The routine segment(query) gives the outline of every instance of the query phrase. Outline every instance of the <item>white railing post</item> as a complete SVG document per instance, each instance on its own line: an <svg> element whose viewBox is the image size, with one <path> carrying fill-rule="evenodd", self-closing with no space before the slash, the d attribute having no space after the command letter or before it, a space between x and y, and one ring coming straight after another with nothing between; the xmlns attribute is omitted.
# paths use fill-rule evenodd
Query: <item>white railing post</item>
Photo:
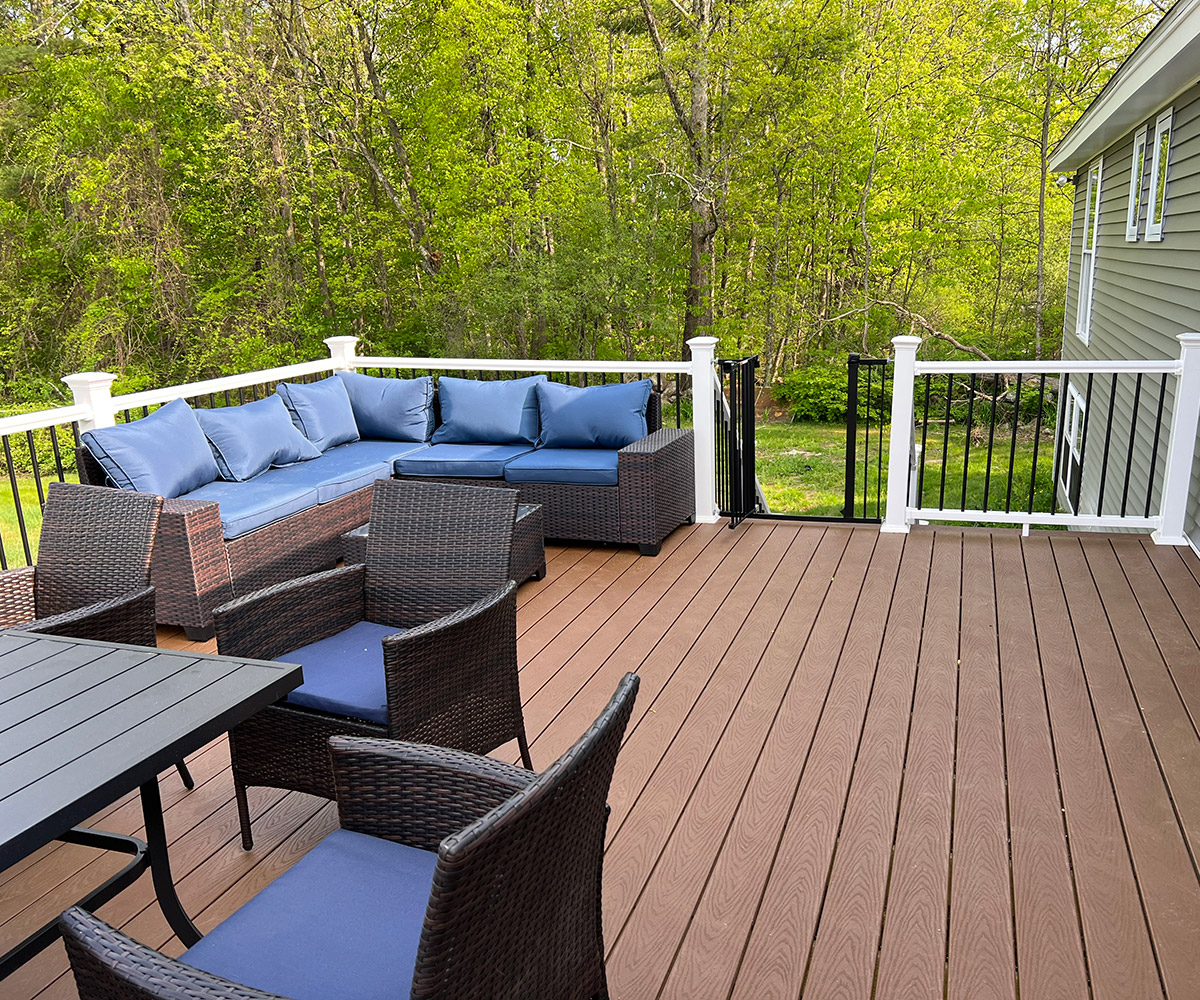
<svg viewBox="0 0 1200 1000"><path fill-rule="evenodd" d="M1160 528L1151 534L1156 544L1187 545L1184 527L1190 489L1200 416L1200 333L1186 333L1178 336L1180 344L1180 372L1177 380L1161 497Z"/></svg>
<svg viewBox="0 0 1200 1000"><path fill-rule="evenodd" d="M715 438L716 431L713 365L718 337L695 337L687 341L691 356L695 469L695 518L698 523L714 523L720 519L716 500Z"/></svg>
<svg viewBox="0 0 1200 1000"><path fill-rule="evenodd" d="M75 405L86 407L89 411L89 416L79 420L79 428L83 431L115 425L115 409L111 393L111 387L117 376L106 372L82 372L66 376L61 379L72 391Z"/></svg>
<svg viewBox="0 0 1200 1000"><path fill-rule="evenodd" d="M886 508L884 520L880 527L881 532L907 533L909 529L907 513L914 432L914 389L916 352L921 343L921 338L907 335L893 338L894 362Z"/></svg>
<svg viewBox="0 0 1200 1000"><path fill-rule="evenodd" d="M323 340L329 349L335 370L355 371L355 346L359 338L353 335L327 337Z"/></svg>

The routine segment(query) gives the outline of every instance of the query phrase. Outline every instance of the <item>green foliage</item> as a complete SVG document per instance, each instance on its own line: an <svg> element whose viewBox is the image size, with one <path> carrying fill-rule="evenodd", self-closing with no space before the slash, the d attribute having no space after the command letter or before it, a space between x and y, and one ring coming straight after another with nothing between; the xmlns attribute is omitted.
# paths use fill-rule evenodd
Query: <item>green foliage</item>
<svg viewBox="0 0 1200 1000"><path fill-rule="evenodd" d="M808 365L794 370L782 379L776 390L776 395L791 408L794 420L824 423L844 423L848 408L847 371L845 365Z"/></svg>

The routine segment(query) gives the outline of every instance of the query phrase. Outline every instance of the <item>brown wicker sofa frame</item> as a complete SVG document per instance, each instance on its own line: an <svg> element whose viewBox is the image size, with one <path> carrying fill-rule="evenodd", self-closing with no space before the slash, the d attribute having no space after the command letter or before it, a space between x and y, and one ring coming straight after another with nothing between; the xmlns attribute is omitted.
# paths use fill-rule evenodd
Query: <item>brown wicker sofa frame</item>
<svg viewBox="0 0 1200 1000"><path fill-rule="evenodd" d="M190 639L207 639L213 636L212 609L240 595L335 566L341 554L340 536L368 521L372 488L365 487L336 500L301 511L233 539L224 540L216 501L164 499L153 556L152 580L157 592L157 622L183 628ZM498 486L519 489L522 503L542 504L546 538L637 545L643 554L655 555L669 532L694 517L693 431L661 428L661 398L653 392L646 413L651 434L619 451L617 486L592 486L561 484L511 484L500 478L456 479L414 476L427 482L453 482L477 486ZM108 485L103 469L84 446L75 449L81 483L98 486Z"/></svg>

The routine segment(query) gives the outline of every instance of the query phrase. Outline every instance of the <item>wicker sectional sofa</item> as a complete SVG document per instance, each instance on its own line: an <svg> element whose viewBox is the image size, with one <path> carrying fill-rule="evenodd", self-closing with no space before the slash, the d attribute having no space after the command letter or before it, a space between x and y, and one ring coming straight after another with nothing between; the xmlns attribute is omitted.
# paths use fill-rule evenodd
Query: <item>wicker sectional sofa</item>
<svg viewBox="0 0 1200 1000"><path fill-rule="evenodd" d="M424 415L411 406L399 440L376 436L391 429L362 408L375 405L376 393L354 395L357 440L325 436L325 426L305 421L303 407L289 408L294 426L301 429L314 449L296 462L296 452L279 447L283 462L238 480L237 454L208 439L219 465L219 477L184 490L170 476L160 483L154 471L170 465L185 447L178 442L191 433L183 401L168 404L146 418L102 432L86 432L77 454L81 482L157 492L164 496L152 567L159 623L180 626L194 639L212 635L212 609L236 596L335 565L340 553L340 536L369 520L372 482L390 476L517 489L523 503L542 504L547 538L638 545L643 554L656 554L667 534L692 518L694 498L692 431L661 427L660 398L648 390L644 408L645 434L621 447L574 450L575 464L596 465L597 470L527 470L523 482L504 478L508 462L418 462L418 457L454 452L456 445L434 444L451 428L441 411L449 411L451 380L439 394L428 379ZM166 432L144 433L136 464L151 470L131 487L105 449L115 433L130 437L141 429L170 407L177 423ZM553 465L555 450L527 440L519 450L529 464ZM386 393L418 381L341 374L343 379L365 379ZM191 414L208 425L263 402ZM323 387L337 393L338 376L294 389L296 398ZM290 432L271 424L270 447ZM481 446L461 445L464 454L477 454ZM285 383L277 390L287 400Z"/></svg>

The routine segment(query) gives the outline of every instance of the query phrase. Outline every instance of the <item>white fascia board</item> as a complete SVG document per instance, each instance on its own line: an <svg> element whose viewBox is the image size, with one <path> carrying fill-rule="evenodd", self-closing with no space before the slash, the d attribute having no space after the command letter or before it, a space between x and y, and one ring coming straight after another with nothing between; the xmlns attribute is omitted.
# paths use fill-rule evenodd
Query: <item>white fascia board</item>
<svg viewBox="0 0 1200 1000"><path fill-rule="evenodd" d="M1051 154L1048 167L1053 173L1078 170L1200 80L1200 0L1180 0L1130 56Z"/></svg>

